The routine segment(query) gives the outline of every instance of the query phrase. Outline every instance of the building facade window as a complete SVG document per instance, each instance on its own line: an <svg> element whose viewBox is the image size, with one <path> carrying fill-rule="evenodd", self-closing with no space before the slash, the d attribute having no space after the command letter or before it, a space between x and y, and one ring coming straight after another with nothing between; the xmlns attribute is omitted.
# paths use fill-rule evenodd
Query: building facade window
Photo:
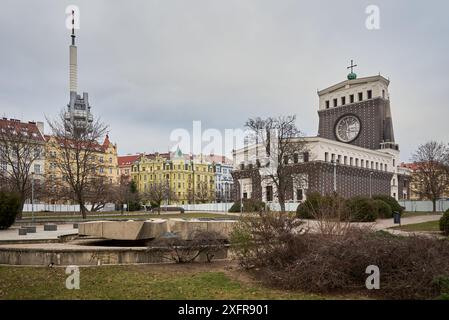
<svg viewBox="0 0 449 320"><path fill-rule="evenodd" d="M367 93L367 99L372 99L372 90L368 90Z"/></svg>
<svg viewBox="0 0 449 320"><path fill-rule="evenodd" d="M358 101L362 101L363 99L363 92L359 92L358 95Z"/></svg>

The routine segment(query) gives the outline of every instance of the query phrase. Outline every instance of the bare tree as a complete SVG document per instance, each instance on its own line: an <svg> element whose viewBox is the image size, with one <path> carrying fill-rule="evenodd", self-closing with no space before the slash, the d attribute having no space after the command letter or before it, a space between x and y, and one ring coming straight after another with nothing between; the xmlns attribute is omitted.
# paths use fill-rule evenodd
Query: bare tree
<svg viewBox="0 0 449 320"><path fill-rule="evenodd" d="M422 197L431 200L433 204L433 212L436 212L436 201L448 190L449 184L448 167L449 147L442 143L434 141L430 141L422 145L421 144L411 158L415 162L416 168L412 179L417 189L416 192Z"/></svg>
<svg viewBox="0 0 449 320"><path fill-rule="evenodd" d="M81 130L75 121L70 121L66 120L62 112L58 119L53 121L47 119L53 135L49 143L54 144L54 148L58 153L54 159L57 168L62 176L64 181L70 188L74 196L75 200L79 205L83 219L85 219L87 210L86 206L86 202L89 197L89 192L92 192L92 185L100 175L100 166L96 158L97 154L102 152L102 147L98 142L107 132L107 126L102 123L98 120L88 124Z"/></svg>
<svg viewBox="0 0 449 320"><path fill-rule="evenodd" d="M132 186L133 182L129 180L129 177L121 175L119 185L115 186L114 191L115 195L114 197L116 202L120 205L121 211L123 213L124 204L127 204L128 208L128 210L130 210L129 205L134 203L139 202L139 198L137 190L134 193L133 190L134 188Z"/></svg>
<svg viewBox="0 0 449 320"><path fill-rule="evenodd" d="M117 195L116 189L118 187L109 182L106 177L95 177L90 180L88 188L90 189L86 193L86 201L91 204L91 210L89 211L95 212L99 211L104 208L107 203L114 203L116 199Z"/></svg>
<svg viewBox="0 0 449 320"><path fill-rule="evenodd" d="M158 214L160 214L161 208L161 204L165 201L170 202L170 200L176 199L176 195L171 189L168 181L164 182L157 182L150 184L147 188L147 190L144 195L144 199L150 202L152 206L156 207L158 210Z"/></svg>
<svg viewBox="0 0 449 320"><path fill-rule="evenodd" d="M213 201L214 195L212 190L209 186L207 181L202 181L197 184L197 187L195 191L195 199L199 201L201 203L206 203L212 201Z"/></svg>
<svg viewBox="0 0 449 320"><path fill-rule="evenodd" d="M31 174L33 171L32 166L35 165L37 160L43 159L44 153L44 146L45 142L44 138L38 129L35 123L23 123L18 120L12 120L0 119L0 178L3 188L9 189L18 193L21 200L18 218L20 218L23 210L24 203L31 193Z"/></svg>
<svg viewBox="0 0 449 320"><path fill-rule="evenodd" d="M245 125L249 133L248 140L258 145L263 146L264 152L265 163L258 162L262 169L262 181L275 187L273 193L277 198L281 208L281 212L285 213L285 205L288 189L291 185L293 177L288 168L295 156L305 152L306 148L302 133L295 124L296 116L281 116L276 118L270 117L265 119L259 118L249 119ZM300 178L300 175L295 176Z"/></svg>

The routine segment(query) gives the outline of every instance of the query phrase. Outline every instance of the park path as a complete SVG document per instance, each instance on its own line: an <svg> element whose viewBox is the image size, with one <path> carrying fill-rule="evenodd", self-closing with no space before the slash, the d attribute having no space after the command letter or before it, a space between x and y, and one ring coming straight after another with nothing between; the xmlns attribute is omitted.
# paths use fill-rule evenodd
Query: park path
<svg viewBox="0 0 449 320"><path fill-rule="evenodd" d="M429 215L415 216L401 218L401 225L405 225L421 223L426 222L439 220L442 216L441 214L433 214ZM382 230L390 228L398 225L394 223L393 219L380 219L378 220L377 220L374 227L378 230Z"/></svg>

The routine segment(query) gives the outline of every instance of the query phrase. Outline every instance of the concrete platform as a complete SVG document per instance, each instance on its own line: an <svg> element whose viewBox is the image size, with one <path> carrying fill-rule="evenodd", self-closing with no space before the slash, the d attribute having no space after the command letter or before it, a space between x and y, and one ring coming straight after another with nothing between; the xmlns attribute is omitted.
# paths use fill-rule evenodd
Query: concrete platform
<svg viewBox="0 0 449 320"><path fill-rule="evenodd" d="M170 231L174 233L179 235L181 239L186 240L191 240L192 235L194 234L195 230L199 230L212 232L216 232L221 235L223 239L228 239L231 232L238 221L234 220L205 220L193 219L189 220L181 219L169 219L169 227Z"/></svg>
<svg viewBox="0 0 449 320"><path fill-rule="evenodd" d="M141 221L94 221L79 224L79 234L101 238L119 240L140 240L157 238L168 231L168 227L167 220L163 219L151 219L153 220Z"/></svg>
<svg viewBox="0 0 449 320"><path fill-rule="evenodd" d="M21 226L14 226L6 230L0 230L0 244L4 243L15 242L59 242L61 236L65 236L74 235L78 234L78 230L73 228L73 224L63 224L58 226L58 231L44 231L44 225L36 225L36 233L28 233L25 235L20 235L19 237L18 230Z"/></svg>

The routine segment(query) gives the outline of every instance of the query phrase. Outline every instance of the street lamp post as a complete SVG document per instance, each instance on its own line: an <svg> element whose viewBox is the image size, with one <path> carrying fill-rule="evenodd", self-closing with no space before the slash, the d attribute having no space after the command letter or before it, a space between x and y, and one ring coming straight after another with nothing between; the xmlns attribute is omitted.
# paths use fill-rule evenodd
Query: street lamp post
<svg viewBox="0 0 449 320"><path fill-rule="evenodd" d="M333 183L333 189L334 193L337 193L337 168L338 160L332 160L333 166L333 174L334 178Z"/></svg>
<svg viewBox="0 0 449 320"><path fill-rule="evenodd" d="M243 215L243 185L242 181L238 182L240 183L240 209L241 215Z"/></svg>
<svg viewBox="0 0 449 320"><path fill-rule="evenodd" d="M370 193L370 198L372 198L372 177L373 173L371 170L370 175L370 181L369 179L370 184L369 195Z"/></svg>
<svg viewBox="0 0 449 320"><path fill-rule="evenodd" d="M34 218L34 172L32 172L31 175L31 201L32 217L32 223L34 224L35 219Z"/></svg>

